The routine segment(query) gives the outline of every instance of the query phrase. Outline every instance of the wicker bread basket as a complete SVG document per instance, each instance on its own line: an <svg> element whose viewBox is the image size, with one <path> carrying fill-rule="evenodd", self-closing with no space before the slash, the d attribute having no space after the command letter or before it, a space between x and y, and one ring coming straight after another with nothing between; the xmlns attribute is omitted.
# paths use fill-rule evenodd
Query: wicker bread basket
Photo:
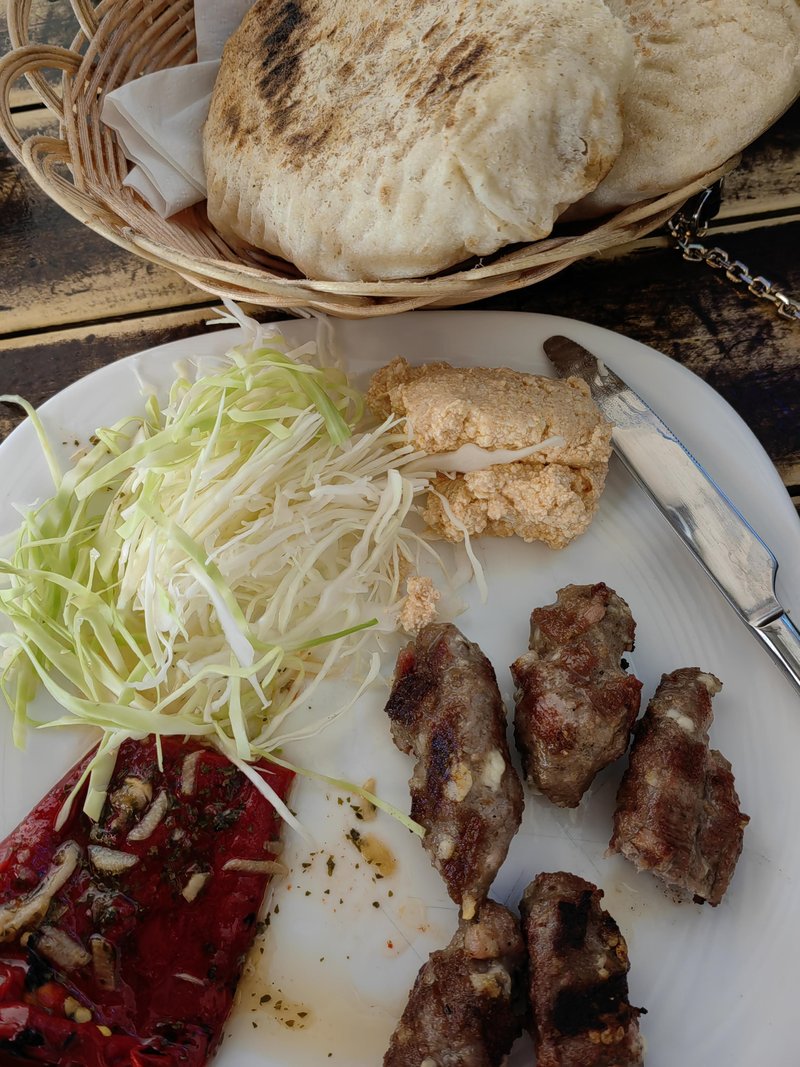
<svg viewBox="0 0 800 1067"><path fill-rule="evenodd" d="M103 0L96 6L89 0L69 0L77 23L72 47L29 43L30 0L8 0L7 17L13 50L0 61L0 134L40 187L67 212L114 243L147 260L164 265L207 292L277 308L311 308L351 318L389 314L424 307L444 307L471 302L541 281L577 260L630 241L660 227L688 198L729 169L732 163L671 194L632 207L586 228L505 250L482 262L458 267L433 277L387 282L336 282L304 278L292 265L254 251L251 257L229 247L207 220L204 202L164 221L131 190L121 185L129 166L112 132L99 121L104 93L146 73L195 61L193 0ZM12 87L23 75L59 121L59 136L20 136L9 107ZM61 70L60 90L44 77L44 71Z"/></svg>

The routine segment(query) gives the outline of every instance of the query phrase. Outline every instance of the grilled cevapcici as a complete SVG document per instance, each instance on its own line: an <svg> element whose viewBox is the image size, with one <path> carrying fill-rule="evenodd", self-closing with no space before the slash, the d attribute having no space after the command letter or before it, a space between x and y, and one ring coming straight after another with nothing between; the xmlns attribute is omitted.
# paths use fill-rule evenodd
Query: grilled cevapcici
<svg viewBox="0 0 800 1067"><path fill-rule="evenodd" d="M383 1063L387 1067L500 1067L522 1029L528 1012L525 997L525 948L516 919L508 910L492 901L486 901L474 922L461 921L454 937L445 949L433 953L419 972L403 1015L393 1035Z"/></svg>
<svg viewBox="0 0 800 1067"><path fill-rule="evenodd" d="M730 763L717 751L709 749L708 729L713 717L711 699L721 688L720 680L694 666L665 674L637 729L629 764L619 789L610 849L621 853L640 870L650 871L669 885L701 902L718 905L729 885L742 848L744 828L750 819L741 812Z"/></svg>
<svg viewBox="0 0 800 1067"><path fill-rule="evenodd" d="M201 1067L213 1052L230 1009L243 960L255 934L259 909L271 875L283 869L275 857L281 823L272 806L222 754L194 743L166 737L161 740L163 770L159 770L155 742L126 741L120 749L102 817L95 825L81 812L81 791L63 828L55 830L55 821L67 794L79 780L89 759L74 767L0 846L0 1061L2 1065L37 1063L58 1067L144 1067L155 1064ZM279 796L286 796L293 775L275 767L269 781Z"/></svg>
<svg viewBox="0 0 800 1067"><path fill-rule="evenodd" d="M594 585L569 585L559 590L554 604L534 609L531 617L529 650L510 666L516 685L515 737L528 782L559 806L576 807L598 771L624 754L640 705L641 683L619 666L623 652L633 650L635 624L626 602L602 582Z"/></svg>
<svg viewBox="0 0 800 1067"><path fill-rule="evenodd" d="M427 830L423 843L446 883L449 896L461 906L463 918L470 919L484 900L520 823L523 804L522 787L511 762L506 737L506 716L493 669L485 655L452 624L428 624L400 654L397 661L393 687L386 707L395 744L404 752L415 755L416 763L411 781L411 816Z"/></svg>
<svg viewBox="0 0 800 1067"><path fill-rule="evenodd" d="M568 872L542 873L526 888L521 905L523 934L527 943L530 969L530 993L533 1012L533 1035L537 1056L537 1067L639 1067L643 1062L643 1046L637 1021L641 1011L629 1004L627 977L629 966L626 943L614 919L599 905L603 894L596 886Z"/></svg>

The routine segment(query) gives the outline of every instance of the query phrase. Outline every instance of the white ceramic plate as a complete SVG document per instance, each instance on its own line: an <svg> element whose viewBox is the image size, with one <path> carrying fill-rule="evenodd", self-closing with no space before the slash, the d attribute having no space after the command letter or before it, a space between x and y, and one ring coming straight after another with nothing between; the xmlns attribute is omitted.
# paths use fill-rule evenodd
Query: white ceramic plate
<svg viewBox="0 0 800 1067"><path fill-rule="evenodd" d="M800 952L800 924L797 920L800 871L798 756L800 752L800 703L789 685L732 614L705 576L623 470L614 462L599 513L590 531L561 553L511 540L478 541L491 592L484 606L472 590L458 624L491 658L510 707L511 688L507 665L526 647L529 612L569 582L605 581L628 600L638 624L634 666L649 700L662 672L692 664L714 671L725 683L716 703L712 740L732 761L744 810L752 817L733 885L719 909L673 903L650 877L636 874L623 859L604 856L621 764L602 772L577 812L562 811L527 795L524 823L493 889L494 897L515 907L526 882L541 870L568 869L599 884L629 943L631 1000L649 1009L642 1021L650 1067L795 1067L800 1060L796 1036L796 973ZM430 951L449 941L457 915L416 839L387 817L360 823L346 798L302 781L292 801L317 840L311 855L301 841L288 844L291 874L274 892L269 933L254 957L217 1061L220 1067L318 1067L322 1064L377 1067L418 969ZM352 374L364 376L399 353L414 361L440 359L549 373L540 342L560 332L591 348L650 402L750 519L781 560L778 591L787 607L800 610L800 525L770 460L742 421L716 393L678 364L632 340L571 320L524 314L447 311L333 325ZM139 408L137 366L152 380L168 383L175 359L222 352L238 335L227 332L162 346L105 368L74 384L45 405L41 416L66 455L95 429ZM411 761L394 750L382 710L386 689L375 686L340 726L295 755L318 768L360 782L374 775L381 795L407 809ZM87 745L80 731L32 737L24 754L11 749L8 716L0 721L0 836L8 832ZM25 504L50 492L47 474L29 425L21 425L0 448L0 533L15 526L12 503ZM346 837L352 828L371 835L395 855L397 870L381 880ZM284 331L299 342L313 335L313 323L292 321ZM521 1040L511 1064L532 1063L530 1046ZM338 695L331 688L318 699L327 708Z"/></svg>

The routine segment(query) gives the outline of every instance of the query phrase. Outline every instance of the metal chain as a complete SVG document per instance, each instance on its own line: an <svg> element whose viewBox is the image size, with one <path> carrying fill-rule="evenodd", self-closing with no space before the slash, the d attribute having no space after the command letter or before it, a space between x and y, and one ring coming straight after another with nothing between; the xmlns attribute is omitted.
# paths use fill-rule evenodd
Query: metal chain
<svg viewBox="0 0 800 1067"><path fill-rule="evenodd" d="M784 293L780 288L764 276L753 276L746 264L733 258L724 250L718 247L707 248L698 238L704 237L708 229L708 224L716 215L720 207L723 179L696 196L667 222L667 227L686 261L704 263L714 270L723 271L727 279L734 284L744 286L754 297L771 302L783 318L800 321L800 302Z"/></svg>

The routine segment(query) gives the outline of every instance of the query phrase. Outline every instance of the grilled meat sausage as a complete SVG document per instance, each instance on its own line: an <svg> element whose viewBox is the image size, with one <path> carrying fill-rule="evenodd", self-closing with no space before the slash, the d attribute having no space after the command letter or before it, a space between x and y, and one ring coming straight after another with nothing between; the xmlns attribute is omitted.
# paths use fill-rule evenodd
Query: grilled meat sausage
<svg viewBox="0 0 800 1067"><path fill-rule="evenodd" d="M534 1041L537 1055L537 1067L637 1067L643 1063L643 1046L637 1021L641 1010L629 1005L627 975L629 968L626 943L614 919L599 905L603 894L596 886L570 873L542 873L526 888L521 905L523 932L528 948Z"/></svg>
<svg viewBox="0 0 800 1067"><path fill-rule="evenodd" d="M635 624L626 602L603 583L592 585L569 585L558 591L556 603L532 611L529 650L510 666L516 686L515 736L528 782L560 807L576 807L598 771L624 754L640 705L641 682L620 668L622 652L633 649Z"/></svg>
<svg viewBox="0 0 800 1067"><path fill-rule="evenodd" d="M713 906L719 904L730 882L742 848L744 828L749 820L740 810L730 763L718 752L708 748L708 729L713 718L711 698L722 686L717 678L696 668L682 668L664 676L637 729L629 764L618 792L611 849L621 853L640 870L648 870L671 886Z"/></svg>
<svg viewBox="0 0 800 1067"><path fill-rule="evenodd" d="M527 1011L524 986L525 948L516 919L508 910L492 901L486 901L474 922L462 922L447 948L433 953L420 971L384 1059L384 1067L498 1067L504 1060L523 1028Z"/></svg>
<svg viewBox="0 0 800 1067"><path fill-rule="evenodd" d="M396 746L417 758L411 782L411 816L427 830L423 843L444 880L450 897L461 906L463 918L470 919L485 898L521 820L523 801L521 784L511 762L506 737L506 716L493 668L478 646L468 641L453 624L429 624L398 656L393 687L386 708Z"/></svg>

